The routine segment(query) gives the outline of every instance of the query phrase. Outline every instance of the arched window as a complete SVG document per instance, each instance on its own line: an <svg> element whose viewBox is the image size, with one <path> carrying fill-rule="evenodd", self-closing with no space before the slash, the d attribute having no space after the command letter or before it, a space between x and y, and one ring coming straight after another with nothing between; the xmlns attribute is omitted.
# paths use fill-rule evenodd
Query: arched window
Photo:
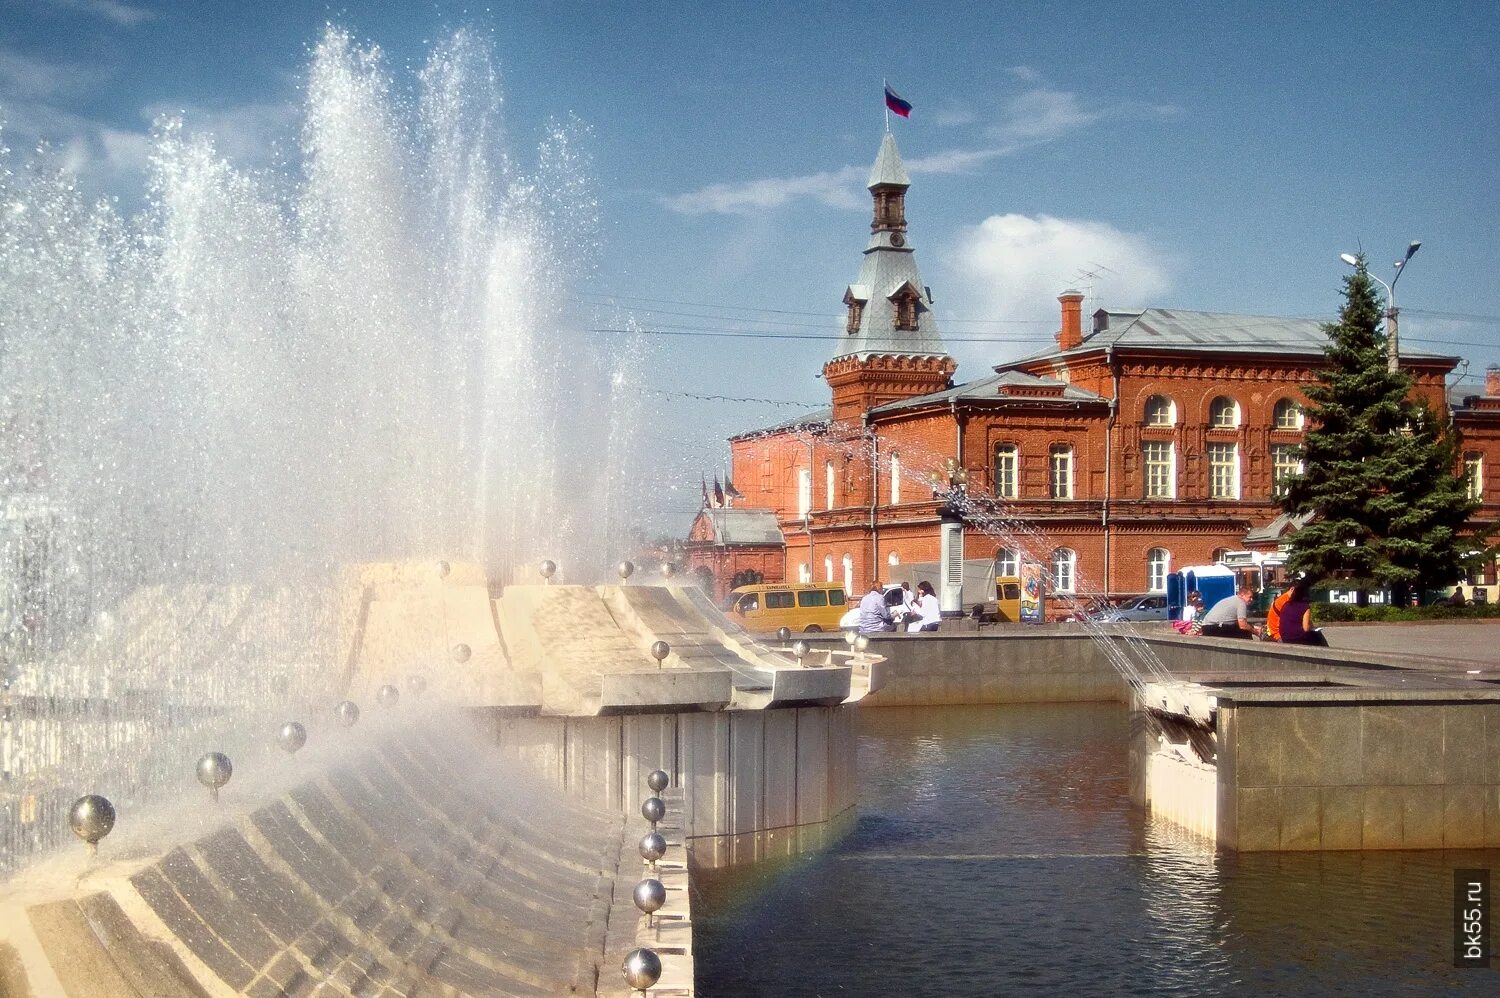
<svg viewBox="0 0 1500 998"><path fill-rule="evenodd" d="M1165 592L1170 562L1170 554L1165 548L1153 548L1147 554L1147 571L1148 591L1153 592Z"/></svg>
<svg viewBox="0 0 1500 998"><path fill-rule="evenodd" d="M901 481L901 468L899 455L893 453L890 460L891 481L890 490L890 501L892 505L900 503Z"/></svg>
<svg viewBox="0 0 1500 998"><path fill-rule="evenodd" d="M812 582L811 566L806 561L799 564L798 574L799 582L805 584Z"/></svg>
<svg viewBox="0 0 1500 998"><path fill-rule="evenodd" d="M1060 593L1071 593L1075 591L1076 560L1078 555L1072 549L1064 548L1057 548L1052 553L1053 591Z"/></svg>
<svg viewBox="0 0 1500 998"><path fill-rule="evenodd" d="M798 473L798 518L805 519L809 517L812 503L812 470L808 468L799 468Z"/></svg>
<svg viewBox="0 0 1500 998"><path fill-rule="evenodd" d="M889 552L887 559L888 566L893 569L899 566L901 562L899 553L895 552Z"/></svg>
<svg viewBox="0 0 1500 998"><path fill-rule="evenodd" d="M830 510L834 508L835 484L835 470L833 461L830 460L825 463L825 480L826 502L825 508Z"/></svg>
<svg viewBox="0 0 1500 998"><path fill-rule="evenodd" d="M1154 395L1147 399L1145 407L1144 421L1146 426L1167 427L1173 426L1176 422L1175 403L1169 398L1162 395Z"/></svg>
<svg viewBox="0 0 1500 998"><path fill-rule="evenodd" d="M1273 414L1274 428L1280 430L1301 430L1304 425L1304 414L1301 406L1291 399L1283 398L1275 405Z"/></svg>
<svg viewBox="0 0 1500 998"><path fill-rule="evenodd" d="M825 581L830 583L834 581L834 561L833 556L829 555L824 558Z"/></svg>
<svg viewBox="0 0 1500 998"><path fill-rule="evenodd" d="M1011 578L1019 576L1019 556L1017 550L1012 548L1002 548L997 553L995 560L995 570L997 577L1006 578Z"/></svg>
<svg viewBox="0 0 1500 998"><path fill-rule="evenodd" d="M997 498L1008 499L1017 498L1019 456L1017 446L1013 444L1003 443L995 445L994 456L994 493Z"/></svg>
<svg viewBox="0 0 1500 998"><path fill-rule="evenodd" d="M1238 427L1240 423L1240 413L1238 403L1226 396L1221 396L1214 399L1210 405L1209 418L1209 428L1214 429L1232 429Z"/></svg>
<svg viewBox="0 0 1500 998"><path fill-rule="evenodd" d="M844 554L842 560L844 589L846 593L854 593L854 563L851 554Z"/></svg>

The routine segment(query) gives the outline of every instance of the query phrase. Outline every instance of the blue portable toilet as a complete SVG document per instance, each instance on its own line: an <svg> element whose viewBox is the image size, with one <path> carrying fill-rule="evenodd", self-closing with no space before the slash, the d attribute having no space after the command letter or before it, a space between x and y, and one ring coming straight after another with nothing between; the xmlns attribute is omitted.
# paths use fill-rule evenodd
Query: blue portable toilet
<svg viewBox="0 0 1500 998"><path fill-rule="evenodd" d="M1180 620L1188 592L1196 590L1201 594L1205 611L1223 598L1235 594L1236 576L1229 567L1216 565L1186 567L1171 574L1167 580L1169 619Z"/></svg>

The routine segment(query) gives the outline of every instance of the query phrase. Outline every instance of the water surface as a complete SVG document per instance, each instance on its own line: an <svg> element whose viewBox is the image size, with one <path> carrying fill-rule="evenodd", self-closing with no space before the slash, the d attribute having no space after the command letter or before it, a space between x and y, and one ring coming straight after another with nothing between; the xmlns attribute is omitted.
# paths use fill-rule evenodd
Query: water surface
<svg viewBox="0 0 1500 998"><path fill-rule="evenodd" d="M699 991L705 996L1087 994L1500 993L1500 972L1451 967L1451 870L1455 867L1500 867L1500 853L1348 853L1220 855L1131 808L1127 798L1127 710L1120 704L1075 704L863 710L859 724L859 815L849 834L829 850L776 865L697 874L695 949Z"/></svg>

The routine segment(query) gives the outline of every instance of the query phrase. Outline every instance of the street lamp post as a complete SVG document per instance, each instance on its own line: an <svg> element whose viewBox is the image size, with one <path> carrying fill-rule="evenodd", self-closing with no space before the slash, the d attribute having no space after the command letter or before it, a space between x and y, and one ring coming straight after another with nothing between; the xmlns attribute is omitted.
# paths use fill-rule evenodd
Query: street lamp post
<svg viewBox="0 0 1500 998"><path fill-rule="evenodd" d="M1395 287L1406 265L1422 245L1419 240L1413 240L1408 246L1404 258L1394 263L1395 275L1389 285L1372 273L1368 275L1386 290L1388 298L1388 309L1385 317L1387 321L1387 346L1388 370L1393 373L1399 370L1398 321L1398 309L1394 292ZM1357 269L1360 265L1359 257L1344 252L1339 258L1345 263Z"/></svg>
<svg viewBox="0 0 1500 998"><path fill-rule="evenodd" d="M965 494L968 476L967 471L955 459L949 458L942 472L934 471L930 476L935 497L942 495L946 498L939 511L940 531L940 557L939 604L942 618L962 617L964 550L962 501Z"/></svg>

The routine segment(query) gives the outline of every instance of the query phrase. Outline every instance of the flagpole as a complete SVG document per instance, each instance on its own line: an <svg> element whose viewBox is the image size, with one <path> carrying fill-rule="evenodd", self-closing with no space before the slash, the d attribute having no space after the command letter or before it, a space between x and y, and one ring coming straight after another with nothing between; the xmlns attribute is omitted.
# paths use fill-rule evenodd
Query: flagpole
<svg viewBox="0 0 1500 998"><path fill-rule="evenodd" d="M890 114L889 105L884 96L884 89L888 89L888 79L883 77L883 93L882 102L885 109L884 113L885 127L886 134L890 132Z"/></svg>

